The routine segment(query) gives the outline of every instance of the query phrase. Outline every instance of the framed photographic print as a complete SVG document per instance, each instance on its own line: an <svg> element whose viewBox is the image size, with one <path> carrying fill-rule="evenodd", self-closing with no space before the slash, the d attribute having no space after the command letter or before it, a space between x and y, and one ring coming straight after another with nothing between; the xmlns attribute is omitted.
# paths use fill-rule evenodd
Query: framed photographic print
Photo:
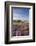
<svg viewBox="0 0 36 46"><path fill-rule="evenodd" d="M5 42L6 44L15 43L20 43L31 42L35 42L35 3L30 3L22 2L18 2L6 1L5 4L5 17L6 25L5 23L6 28L4 29L6 29L5 34Z"/></svg>

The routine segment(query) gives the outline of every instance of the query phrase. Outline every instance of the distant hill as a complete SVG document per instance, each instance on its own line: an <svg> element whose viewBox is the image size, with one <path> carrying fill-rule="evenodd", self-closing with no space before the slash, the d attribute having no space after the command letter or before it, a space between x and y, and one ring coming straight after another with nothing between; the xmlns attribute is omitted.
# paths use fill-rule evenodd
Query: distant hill
<svg viewBox="0 0 36 46"><path fill-rule="evenodd" d="M24 21L20 20L13 20L13 22L30 22L27 20L22 20Z"/></svg>

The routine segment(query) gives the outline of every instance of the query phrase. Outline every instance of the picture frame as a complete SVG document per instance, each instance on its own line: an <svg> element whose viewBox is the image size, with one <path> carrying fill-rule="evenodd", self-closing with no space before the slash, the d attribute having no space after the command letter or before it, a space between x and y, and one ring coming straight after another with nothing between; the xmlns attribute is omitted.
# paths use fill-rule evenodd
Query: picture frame
<svg viewBox="0 0 36 46"><path fill-rule="evenodd" d="M13 43L27 43L27 42L35 42L35 3L26 3L26 2L12 2L12 1L7 1L5 2L5 44L13 44ZM25 25L24 27L23 25ZM26 25L28 25L26 26ZM30 26L30 25L32 25ZM19 27L17 28L17 27ZM12 33L11 32L12 31ZM12 27L12 28L11 28ZM27 28L27 29L26 29ZM12 29L12 30L11 29ZM21 32L21 33L20 32ZM23 33L24 32L24 33Z"/></svg>

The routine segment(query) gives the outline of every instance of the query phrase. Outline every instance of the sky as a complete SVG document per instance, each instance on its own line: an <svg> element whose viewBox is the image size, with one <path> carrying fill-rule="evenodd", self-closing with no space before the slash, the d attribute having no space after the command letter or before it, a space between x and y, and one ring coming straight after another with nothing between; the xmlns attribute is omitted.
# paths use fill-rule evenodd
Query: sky
<svg viewBox="0 0 36 46"><path fill-rule="evenodd" d="M14 7L13 10L13 20L29 20L29 8L20 8Z"/></svg>

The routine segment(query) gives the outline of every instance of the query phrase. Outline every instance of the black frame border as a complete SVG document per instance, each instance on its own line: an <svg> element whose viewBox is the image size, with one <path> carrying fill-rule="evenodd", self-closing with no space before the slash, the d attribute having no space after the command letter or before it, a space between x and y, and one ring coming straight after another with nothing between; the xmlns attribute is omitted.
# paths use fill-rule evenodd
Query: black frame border
<svg viewBox="0 0 36 46"><path fill-rule="evenodd" d="M26 2L28 3L24 2L18 2L6 1L5 4L5 19L6 23L5 34L5 44L10 44L14 43L12 44L19 43L24 43L31 42L35 42L35 3L30 3ZM20 5L28 5L32 6L33 4L33 40L27 40L15 41L11 41L10 43L9 38L9 5L13 5L11 4L15 5L13 4L17 5L15 4Z"/></svg>

